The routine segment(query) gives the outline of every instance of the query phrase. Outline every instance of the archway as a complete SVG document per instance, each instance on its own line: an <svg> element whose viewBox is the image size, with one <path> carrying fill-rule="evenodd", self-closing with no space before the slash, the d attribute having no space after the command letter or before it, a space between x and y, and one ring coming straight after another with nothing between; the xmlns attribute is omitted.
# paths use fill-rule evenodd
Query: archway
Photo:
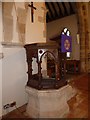
<svg viewBox="0 0 90 120"><path fill-rule="evenodd" d="M42 59L46 53L47 54L47 57L49 55L51 56L52 60L51 61L53 61L53 64L52 65L53 65L53 68L52 68L52 75L49 75L47 72L48 75L49 75L49 77L57 79L57 80L60 80L59 72L58 72L58 59L55 56L53 52L49 51L48 50L43 53L40 58L40 62L39 63L40 63L39 67L41 69ZM42 72L39 71L41 77L43 77L42 74L41 74ZM50 66L50 69L51 69L51 66ZM47 69L48 69L48 66ZM50 64L50 63L49 64ZM54 75L53 74L54 74ZM53 75L53 76L52 75Z"/></svg>

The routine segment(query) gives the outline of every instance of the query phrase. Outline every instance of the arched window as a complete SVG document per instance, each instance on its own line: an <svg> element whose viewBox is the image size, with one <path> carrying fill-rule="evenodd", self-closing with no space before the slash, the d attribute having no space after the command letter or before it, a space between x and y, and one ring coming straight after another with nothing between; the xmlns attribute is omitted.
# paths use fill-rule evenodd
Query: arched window
<svg viewBox="0 0 90 120"><path fill-rule="evenodd" d="M71 34L67 27L66 27L62 30L61 34L63 34L68 36L72 35Z"/></svg>

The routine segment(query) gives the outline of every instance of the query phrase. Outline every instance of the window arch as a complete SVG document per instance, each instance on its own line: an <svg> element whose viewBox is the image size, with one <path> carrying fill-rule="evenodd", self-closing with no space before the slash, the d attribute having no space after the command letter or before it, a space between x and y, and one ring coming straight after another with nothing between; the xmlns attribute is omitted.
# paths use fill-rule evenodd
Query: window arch
<svg viewBox="0 0 90 120"><path fill-rule="evenodd" d="M70 36L71 34L71 33L67 27L66 27L62 30L61 34L66 34L64 35Z"/></svg>

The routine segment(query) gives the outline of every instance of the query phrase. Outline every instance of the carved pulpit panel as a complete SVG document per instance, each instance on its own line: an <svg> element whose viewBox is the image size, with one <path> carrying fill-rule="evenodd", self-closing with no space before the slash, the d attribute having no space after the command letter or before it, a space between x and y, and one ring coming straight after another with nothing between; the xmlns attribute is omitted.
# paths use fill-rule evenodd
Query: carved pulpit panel
<svg viewBox="0 0 90 120"><path fill-rule="evenodd" d="M26 50L27 57L28 69L28 80L27 85L34 88L39 89L53 89L57 88L62 87L62 86L67 84L65 80L61 80L60 69L59 53L59 48L58 44L44 43L39 44L41 43L37 44L29 44L24 46ZM52 74L54 75L50 76L48 74L48 66L49 64L49 66L51 70L54 69L53 73ZM48 62L48 58L54 61L52 65L53 66L55 67L53 69ZM37 66L37 69L38 71L34 73L35 68L32 68L33 59L34 61L34 63L36 60L35 66L33 65L34 67ZM53 51L53 50L57 52L56 53L54 52ZM34 60L34 57L36 59Z"/></svg>

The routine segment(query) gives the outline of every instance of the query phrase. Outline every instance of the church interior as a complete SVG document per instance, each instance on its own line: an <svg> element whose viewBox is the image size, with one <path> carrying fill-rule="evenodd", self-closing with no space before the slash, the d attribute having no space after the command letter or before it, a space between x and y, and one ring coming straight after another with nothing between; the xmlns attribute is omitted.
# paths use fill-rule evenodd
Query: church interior
<svg viewBox="0 0 90 120"><path fill-rule="evenodd" d="M72 2L68 1L58 2L57 0L53 2L43 1L45 0L35 2L35 0L30 1L16 2L13 0L13 2L4 2L0 1L0 28L1 26L0 33L1 33L0 38L0 118L4 119L11 118L69 118L89 118L89 105L90 101L89 96L90 90L89 92L90 69L90 1L86 2Z"/></svg>

